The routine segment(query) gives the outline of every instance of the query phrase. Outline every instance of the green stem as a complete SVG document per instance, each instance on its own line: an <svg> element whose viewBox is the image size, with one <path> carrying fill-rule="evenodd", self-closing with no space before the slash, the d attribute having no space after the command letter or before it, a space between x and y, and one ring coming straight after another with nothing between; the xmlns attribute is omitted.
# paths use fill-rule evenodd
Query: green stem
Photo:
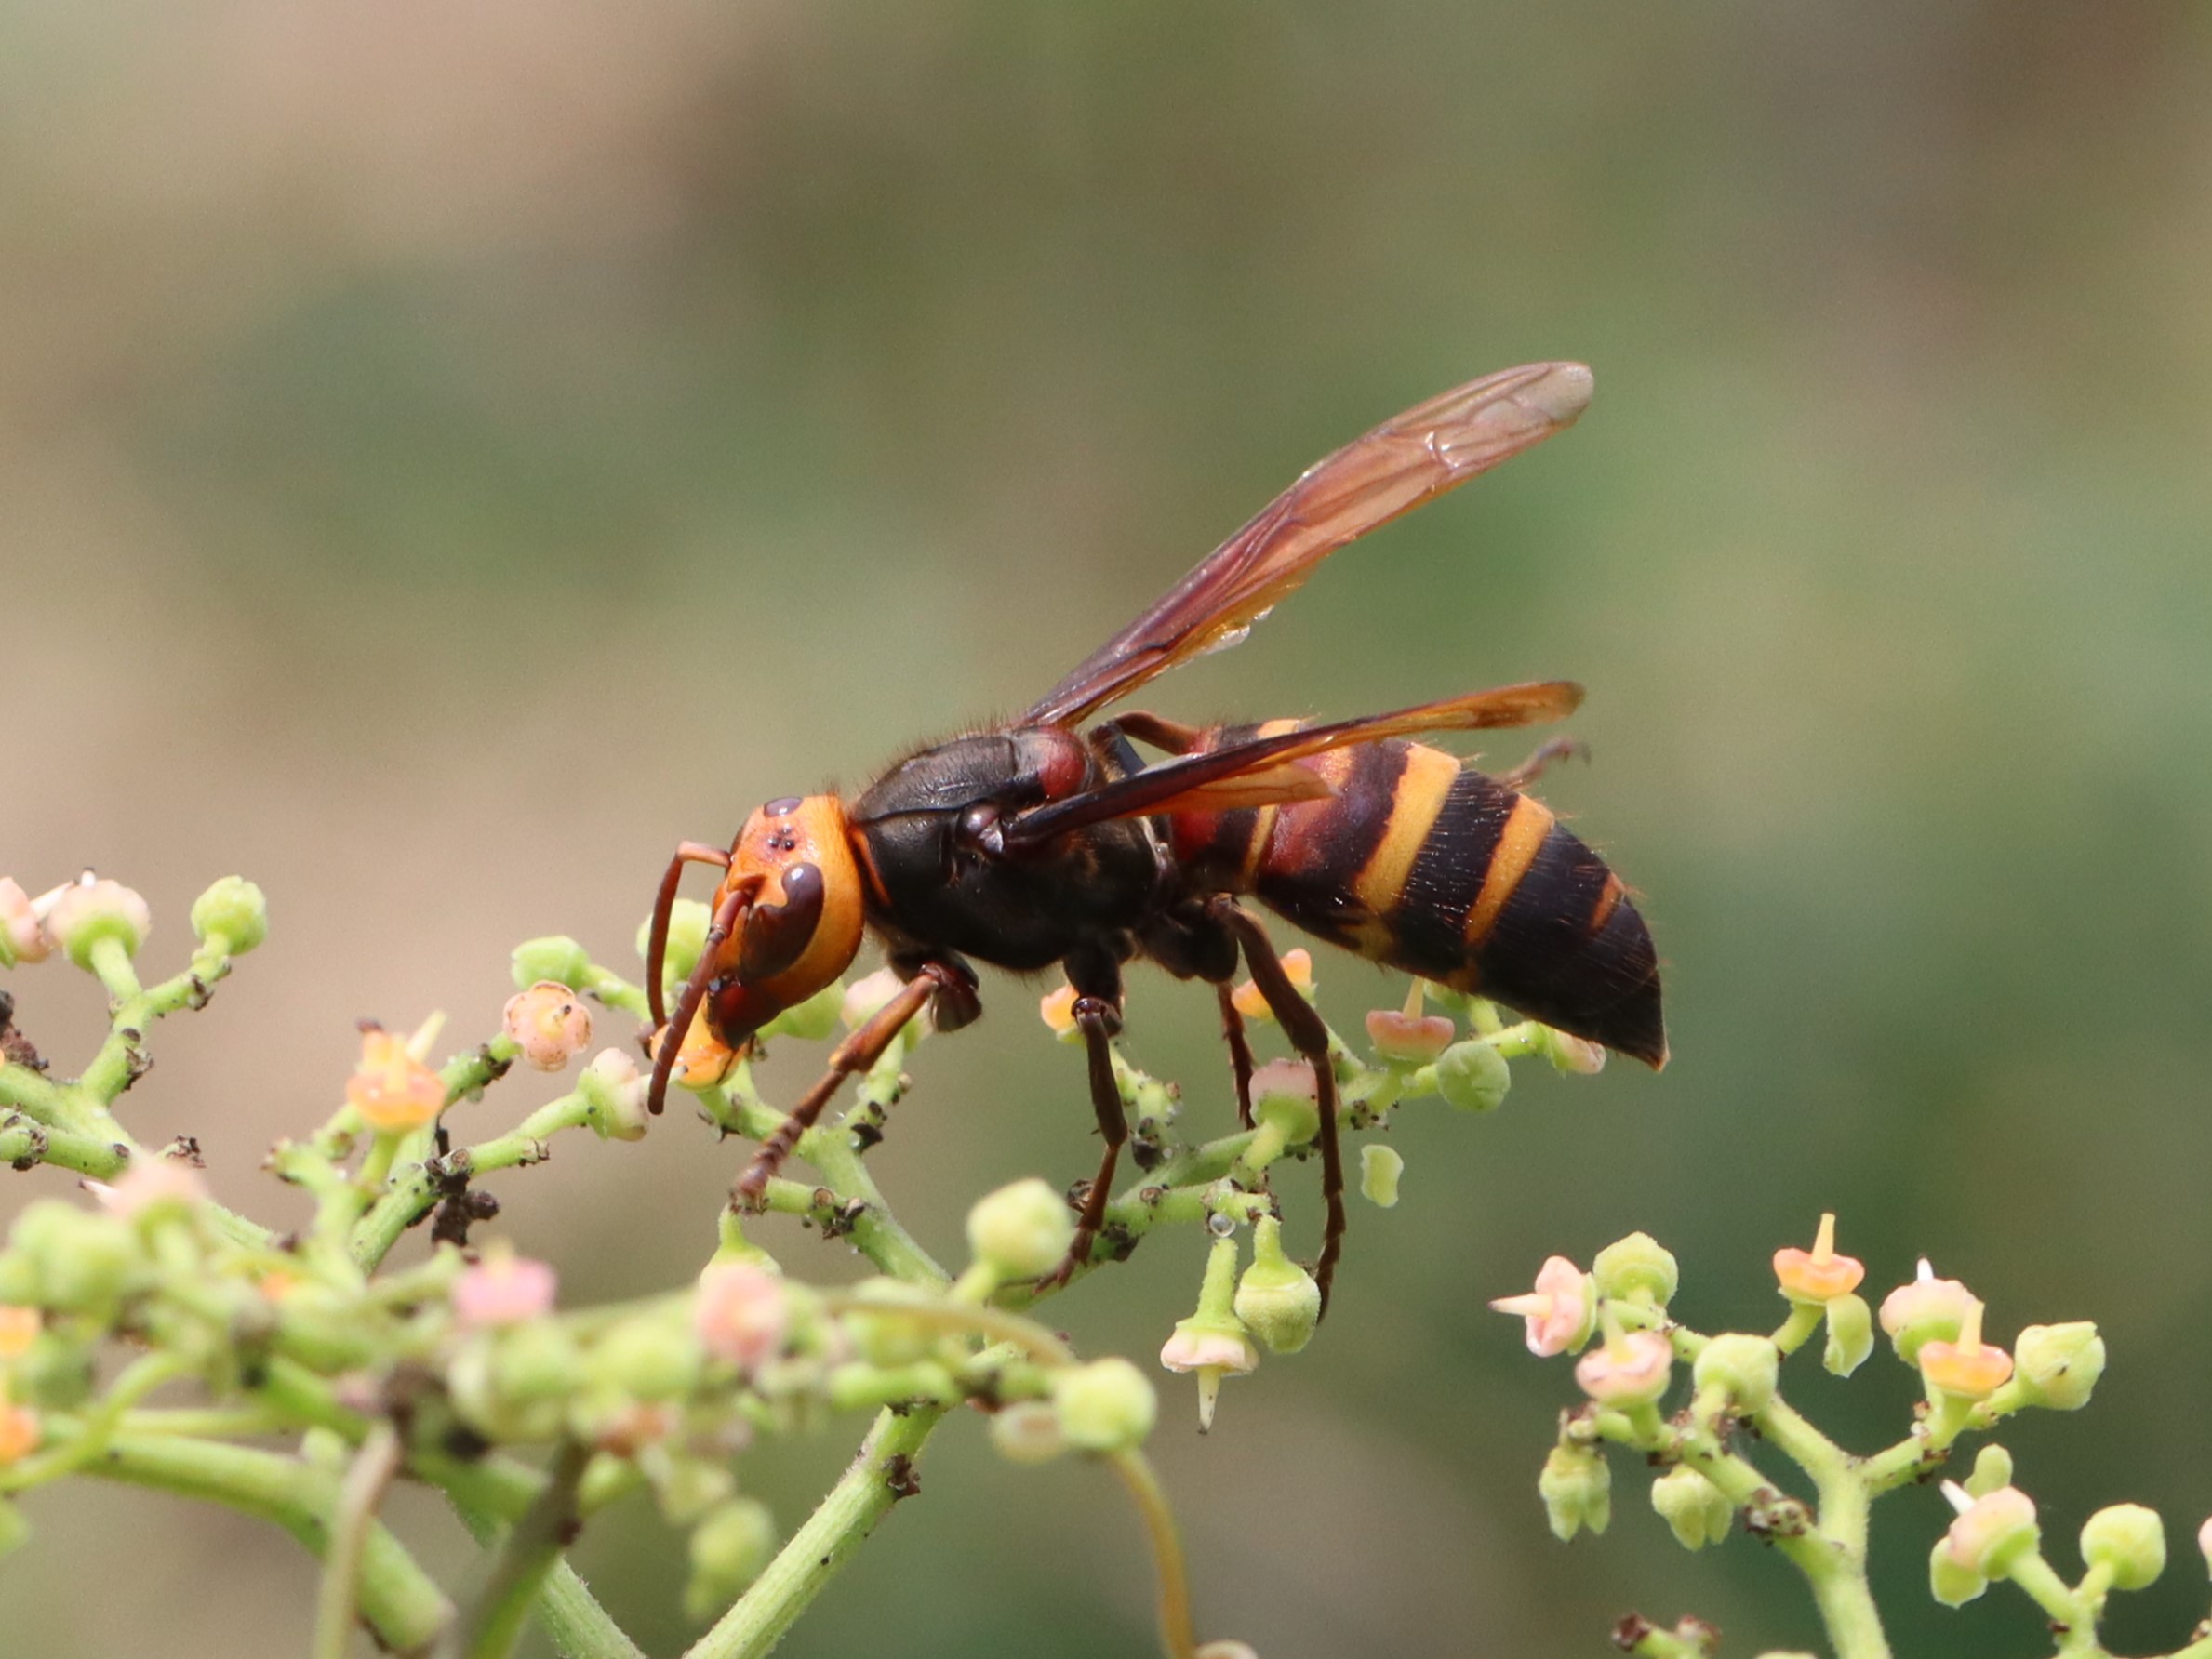
<svg viewBox="0 0 2212 1659"><path fill-rule="evenodd" d="M219 1503L276 1523L320 1558L328 1552L329 1519L338 1504L338 1482L330 1474L273 1453L171 1436L145 1437L117 1434L86 1472L96 1476ZM422 1652L451 1617L451 1605L385 1526L373 1520L366 1531L359 1578L359 1613L382 1644L403 1654Z"/></svg>
<svg viewBox="0 0 2212 1659"><path fill-rule="evenodd" d="M888 1410L879 1414L859 1455L812 1514L742 1597L686 1652L685 1659L755 1659L768 1652L878 1524L908 1485L899 1471L920 1454L929 1436L946 1413L942 1408L923 1407L900 1414ZM892 1460L904 1460L896 1470Z"/></svg>
<svg viewBox="0 0 2212 1659"><path fill-rule="evenodd" d="M589 1447L565 1441L555 1453L541 1492L515 1523L495 1558L482 1590L439 1644L440 1659L503 1659L512 1650L549 1573L580 1523L577 1491L592 1454Z"/></svg>
<svg viewBox="0 0 2212 1659"><path fill-rule="evenodd" d="M318 1599L312 1659L345 1659L357 1613L362 1565L376 1512L399 1465L401 1446L397 1431L388 1420L376 1425L345 1476L332 1519Z"/></svg>
<svg viewBox="0 0 2212 1659"><path fill-rule="evenodd" d="M440 1178L465 1175L470 1177L541 1161L550 1156L549 1140L557 1132L584 1125L590 1110L580 1093L571 1093L540 1108L507 1135L456 1151L432 1163L419 1163L403 1175L352 1228L350 1249L354 1263L365 1271L374 1271L404 1234L434 1208L441 1194ZM458 1060L446 1068L449 1074L465 1063Z"/></svg>
<svg viewBox="0 0 2212 1659"><path fill-rule="evenodd" d="M1134 1447L1112 1454L1111 1458L1146 1528L1160 1581L1158 1616L1164 1646L1170 1659L1193 1659L1196 1650L1187 1573L1173 1514L1148 1462Z"/></svg>

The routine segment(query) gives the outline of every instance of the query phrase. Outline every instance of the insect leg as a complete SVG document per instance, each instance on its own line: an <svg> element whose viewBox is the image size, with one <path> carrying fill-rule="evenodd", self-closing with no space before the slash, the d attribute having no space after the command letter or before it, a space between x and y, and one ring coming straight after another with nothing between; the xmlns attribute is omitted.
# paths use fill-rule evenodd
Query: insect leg
<svg viewBox="0 0 2212 1659"><path fill-rule="evenodd" d="M740 888L726 895L718 905L706 935L700 958L685 989L675 1017L661 1028L647 1098L649 1111L657 1116L662 1109L674 1062L713 979L720 949L737 927L740 916L750 906L752 888ZM656 961L651 967L657 985L660 963ZM673 880L664 884L664 894L673 888ZM672 866L672 873L680 868L681 860ZM665 910L659 917L665 925Z"/></svg>
<svg viewBox="0 0 2212 1659"><path fill-rule="evenodd" d="M1246 1034L1244 1018L1234 1004L1232 988L1225 982L1217 987L1224 1040L1229 1049L1233 1076L1239 1125L1246 1130L1253 1127L1250 1084L1254 1068L1253 1055Z"/></svg>
<svg viewBox="0 0 2212 1659"><path fill-rule="evenodd" d="M1589 747L1579 739L1567 736L1546 740L1518 765L1496 776L1496 781L1513 790L1523 790L1538 780L1553 763L1569 758L1579 758L1587 763L1590 758Z"/></svg>
<svg viewBox="0 0 2212 1659"><path fill-rule="evenodd" d="M734 1187L733 1204L740 1209L757 1208L769 1179L775 1175L804 1133L813 1126L846 1077L870 1068L906 1025L937 994L957 982L966 989L966 982L955 967L933 962L925 963L881 1009L850 1034L833 1052L825 1075L806 1094L757 1151Z"/></svg>
<svg viewBox="0 0 2212 1659"><path fill-rule="evenodd" d="M1323 1249L1315 1272L1325 1313L1347 1222L1344 1202L1344 1183L1338 1127L1338 1099L1326 1027L1316 1011L1291 984L1263 927L1225 895L1212 901L1207 912L1229 928L1240 942L1254 982L1297 1052L1312 1064L1315 1076L1326 1219Z"/></svg>
<svg viewBox="0 0 2212 1659"><path fill-rule="evenodd" d="M1115 717L1110 723L1133 739L1166 753L1180 756L1193 751L1206 735L1205 729L1167 719L1145 710L1128 710Z"/></svg>
<svg viewBox="0 0 2212 1659"><path fill-rule="evenodd" d="M1046 1285L1064 1284L1079 1266L1087 1263L1092 1244L1102 1227L1120 1152L1129 1136L1126 1112L1113 1064L1112 1041L1122 1026L1119 1013L1112 1002L1098 997L1081 996L1074 1002L1072 1014L1086 1043L1090 1094L1104 1147L1100 1163L1086 1191L1071 1244L1060 1264L1040 1282Z"/></svg>
<svg viewBox="0 0 2212 1659"><path fill-rule="evenodd" d="M663 876L654 909L647 951L647 994L652 1021L657 1026L666 1024L662 983L666 944L673 907L686 863L705 863L727 869L731 856L725 850L688 841L680 843Z"/></svg>

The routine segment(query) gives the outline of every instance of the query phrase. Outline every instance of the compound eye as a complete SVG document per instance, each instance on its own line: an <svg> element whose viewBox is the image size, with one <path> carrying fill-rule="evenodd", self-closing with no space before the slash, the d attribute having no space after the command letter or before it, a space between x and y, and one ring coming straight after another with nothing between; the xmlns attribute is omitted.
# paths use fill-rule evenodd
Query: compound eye
<svg viewBox="0 0 2212 1659"><path fill-rule="evenodd" d="M804 862L789 866L782 873L783 904L754 906L748 913L741 936L738 977L753 985L780 975L799 962L821 921L827 887L819 867Z"/></svg>

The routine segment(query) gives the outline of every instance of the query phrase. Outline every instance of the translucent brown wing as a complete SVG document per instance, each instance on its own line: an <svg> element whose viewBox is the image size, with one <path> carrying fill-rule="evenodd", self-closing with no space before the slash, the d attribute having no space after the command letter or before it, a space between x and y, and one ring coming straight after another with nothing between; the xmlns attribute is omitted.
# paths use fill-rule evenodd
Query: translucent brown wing
<svg viewBox="0 0 2212 1659"><path fill-rule="evenodd" d="M1299 586L1328 553L1566 428L1586 408L1593 386L1590 370L1578 363L1545 363L1499 371L1420 404L1323 459L1198 565L1140 617L1089 657L1021 718L1024 724L1073 724L1181 661L1234 641L1281 598Z"/></svg>
<svg viewBox="0 0 2212 1659"><path fill-rule="evenodd" d="M1496 688L1387 713L1326 723L1170 760L1087 791L1025 812L1004 830L1008 847L1034 846L1052 837L1111 819L1206 807L1217 810L1314 798L1328 792L1310 772L1301 779L1294 762L1342 746L1428 732L1517 726L1563 718L1580 705L1583 687L1572 682L1542 682Z"/></svg>

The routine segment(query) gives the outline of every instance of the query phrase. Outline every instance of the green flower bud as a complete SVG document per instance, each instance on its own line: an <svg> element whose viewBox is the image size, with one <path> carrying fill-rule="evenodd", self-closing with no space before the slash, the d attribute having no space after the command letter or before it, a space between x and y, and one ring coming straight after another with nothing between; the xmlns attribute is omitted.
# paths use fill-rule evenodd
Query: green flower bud
<svg viewBox="0 0 2212 1659"><path fill-rule="evenodd" d="M1971 1496L1979 1498L2013 1484L2014 1466L2010 1453L2001 1445L1992 1443L1983 1446L1977 1455L1970 1474L1962 1485Z"/></svg>
<svg viewBox="0 0 2212 1659"><path fill-rule="evenodd" d="M1978 1599L1988 1587L1988 1578L1969 1566L1962 1564L1954 1558L1946 1538L1938 1540L1931 1552L1929 1564L1931 1595L1940 1603L1955 1608Z"/></svg>
<svg viewBox="0 0 2212 1659"><path fill-rule="evenodd" d="M591 967L588 952L579 941L567 936L550 936L527 940L514 948L511 955L513 980L523 990L540 981L554 981L573 990L583 990Z"/></svg>
<svg viewBox="0 0 2212 1659"><path fill-rule="evenodd" d="M1266 1214L1255 1224L1254 1260L1239 1279L1233 1307L1240 1321L1269 1351L1281 1354L1297 1352L1306 1345L1316 1328L1321 1309L1320 1289L1314 1279L1282 1252L1280 1220Z"/></svg>
<svg viewBox="0 0 2212 1659"><path fill-rule="evenodd" d="M783 1011L762 1029L763 1038L788 1036L799 1041L817 1042L826 1039L837 1029L845 989L842 982L834 980L812 996Z"/></svg>
<svg viewBox="0 0 2212 1659"><path fill-rule="evenodd" d="M32 1264L39 1287L38 1300L49 1307L69 1311L107 1312L133 1287L142 1267L134 1228L120 1216L88 1212L62 1201L47 1199L26 1206L11 1231L11 1244Z"/></svg>
<svg viewBox="0 0 2212 1659"><path fill-rule="evenodd" d="M647 1086L635 1059L624 1050L611 1047L602 1050L580 1075L578 1088L588 1108L588 1123L601 1138L629 1142L643 1139L652 1120L646 1101Z"/></svg>
<svg viewBox="0 0 2212 1659"><path fill-rule="evenodd" d="M1663 1309L1675 1293L1680 1279L1676 1259L1646 1233L1637 1231L1598 1252L1591 1268L1600 1298L1619 1298Z"/></svg>
<svg viewBox="0 0 2212 1659"><path fill-rule="evenodd" d="M566 1375L548 1374L555 1361L535 1342L535 1334L552 1327L535 1323L481 1333L460 1345L446 1367L447 1389L455 1411L464 1423L495 1441L515 1442L551 1440L559 1434L582 1366L570 1342Z"/></svg>
<svg viewBox="0 0 2212 1659"><path fill-rule="evenodd" d="M1508 1064L1492 1044L1475 1039L1452 1044L1433 1062L1437 1089L1449 1105L1467 1112L1487 1112L1501 1104L1512 1087L1512 1074Z"/></svg>
<svg viewBox="0 0 2212 1659"><path fill-rule="evenodd" d="M2114 1588L2130 1591L2145 1589L2162 1574L2167 1559L2162 1520L2156 1512L2140 1505L2123 1504L2105 1507L2091 1515L2080 1533L2080 1553L2086 1565L2108 1567Z"/></svg>
<svg viewBox="0 0 2212 1659"><path fill-rule="evenodd" d="M1136 1447L1147 1437L1156 1417L1156 1397L1150 1380L1130 1361L1116 1356L1054 1372L1052 1401L1066 1442L1085 1451L1108 1452Z"/></svg>
<svg viewBox="0 0 2212 1659"><path fill-rule="evenodd" d="M1667 1522L1683 1547L1694 1551L1726 1537L1734 1520L1734 1506L1712 1480L1687 1465L1678 1465L1654 1481L1651 1491L1652 1506Z"/></svg>
<svg viewBox="0 0 2212 1659"><path fill-rule="evenodd" d="M1603 1534L1610 1520L1610 1471L1605 1460L1594 1448L1563 1443L1553 1446L1539 1475L1539 1489L1552 1531L1561 1542L1569 1542L1585 1527L1593 1534Z"/></svg>
<svg viewBox="0 0 2212 1659"><path fill-rule="evenodd" d="M2033 1403L2051 1409L2076 1410L2087 1403L2107 1362L2106 1346L2092 1321L2074 1321L2053 1325L2032 1325L2021 1330L2013 1345L2017 1377Z"/></svg>
<svg viewBox="0 0 2212 1659"><path fill-rule="evenodd" d="M1032 1177L1007 1186L985 1196L973 1206L967 1217L967 1235L972 1254L1006 1281L1038 1278L1059 1265L1073 1242L1075 1221L1064 1199L1040 1178Z"/></svg>
<svg viewBox="0 0 2212 1659"><path fill-rule="evenodd" d="M197 938L210 944L220 936L224 950L231 956L246 954L266 938L268 921L266 898L258 885L240 877L233 876L217 881L195 900L190 911L190 922Z"/></svg>
<svg viewBox="0 0 2212 1659"><path fill-rule="evenodd" d="M773 1558L778 1543L773 1515L756 1499L739 1497L718 1506L693 1529L689 1542L690 1576L685 1593L686 1613L697 1622L711 1620L751 1584Z"/></svg>
<svg viewBox="0 0 2212 1659"><path fill-rule="evenodd" d="M586 1363L593 1381L637 1400L652 1400L673 1399L691 1391L702 1368L700 1348L683 1330L660 1319L646 1316L628 1319L611 1328L591 1350Z"/></svg>
<svg viewBox="0 0 2212 1659"><path fill-rule="evenodd" d="M1832 1298L1824 1305L1827 1336L1823 1357L1824 1367L1834 1375L1848 1376L1870 1356L1874 1347L1873 1313L1864 1299L1854 1293Z"/></svg>
<svg viewBox="0 0 2212 1659"><path fill-rule="evenodd" d="M522 1402L560 1401L579 1387L585 1374L584 1360L571 1333L556 1321L539 1318L501 1328L492 1345L498 1386L502 1396Z"/></svg>
<svg viewBox="0 0 2212 1659"><path fill-rule="evenodd" d="M1759 1335L1731 1333L1715 1335L1693 1361L1693 1379L1699 1391L1715 1387L1726 1393L1731 1409L1744 1414L1757 1413L1771 1400L1778 1386L1779 1352L1772 1339Z"/></svg>
<svg viewBox="0 0 2212 1659"><path fill-rule="evenodd" d="M1361 1173L1360 1185L1362 1195L1379 1207L1388 1209L1395 1206L1399 1199L1399 1187L1406 1161L1396 1148L1371 1141L1360 1148Z"/></svg>
<svg viewBox="0 0 2212 1659"><path fill-rule="evenodd" d="M895 1279L878 1276L864 1280L852 1286L853 1294L883 1307L847 1311L841 1321L859 1356L871 1365L881 1368L902 1366L926 1358L942 1330L897 1310L899 1303L926 1303L934 1299L927 1291Z"/></svg>
<svg viewBox="0 0 2212 1659"><path fill-rule="evenodd" d="M1286 1149L1312 1143L1320 1129L1320 1114L1313 1068L1303 1062L1271 1062L1256 1069L1252 1081L1254 1121L1270 1128Z"/></svg>
<svg viewBox="0 0 2212 1659"><path fill-rule="evenodd" d="M679 897L672 908L664 952L663 972L664 987L679 987L688 979L702 952L712 916L708 906L700 901ZM652 921L649 917L641 924L636 936L636 951L641 959L648 960Z"/></svg>
<svg viewBox="0 0 2212 1659"><path fill-rule="evenodd" d="M666 1447L655 1447L640 1456L640 1466L647 1470L660 1514L671 1526L681 1527L695 1523L733 1494L736 1477L726 1466L694 1455L668 1455Z"/></svg>
<svg viewBox="0 0 2212 1659"><path fill-rule="evenodd" d="M1039 1465L1062 1454L1068 1445L1057 1410L1044 1400L1025 1400L1008 1405L992 1416L990 1432L993 1445L1002 1455L1018 1464Z"/></svg>

